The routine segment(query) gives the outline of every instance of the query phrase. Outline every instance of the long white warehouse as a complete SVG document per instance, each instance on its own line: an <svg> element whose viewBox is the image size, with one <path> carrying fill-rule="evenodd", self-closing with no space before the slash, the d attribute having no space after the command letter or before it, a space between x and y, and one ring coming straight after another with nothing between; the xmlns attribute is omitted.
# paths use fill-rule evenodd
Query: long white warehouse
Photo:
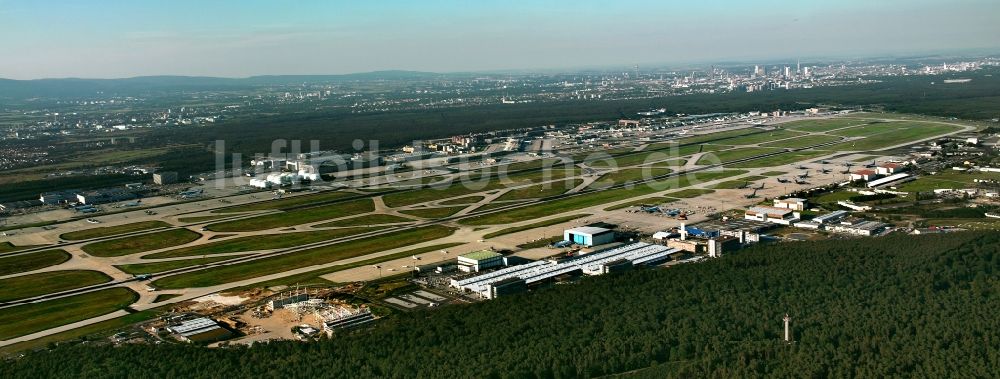
<svg viewBox="0 0 1000 379"><path fill-rule="evenodd" d="M500 285L506 285L513 282L519 282L525 286L579 270L587 274L595 275L608 272L604 266L610 264L617 264L623 260L628 261L635 265L656 263L667 259L671 255L681 251L678 249L640 242L579 256L574 258L558 262L554 261L536 261L528 264L510 267L485 274L461 280L451 280L451 286L457 288L476 293L485 298L492 299L497 295L495 288Z"/></svg>

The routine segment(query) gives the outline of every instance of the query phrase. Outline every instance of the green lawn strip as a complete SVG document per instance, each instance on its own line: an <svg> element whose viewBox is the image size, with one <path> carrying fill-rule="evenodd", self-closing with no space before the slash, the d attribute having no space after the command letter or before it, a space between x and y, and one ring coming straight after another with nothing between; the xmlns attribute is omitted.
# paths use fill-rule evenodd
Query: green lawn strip
<svg viewBox="0 0 1000 379"><path fill-rule="evenodd" d="M594 156L587 160L587 164L592 167L604 168L605 167L623 167L641 165L690 155L698 153L722 150L729 146L704 144L694 145L686 145L682 146L675 143L660 143L652 144L643 151L629 154L611 157L605 156Z"/></svg>
<svg viewBox="0 0 1000 379"><path fill-rule="evenodd" d="M388 207L398 207L416 204L435 200L444 199L499 189L565 178L578 175L580 171L574 167L567 168L563 165L558 165L546 171L538 171L518 172L510 174L505 174L502 179L496 175L477 174L464 176L468 179L456 179L444 184L436 184L432 187L383 195L383 200Z"/></svg>
<svg viewBox="0 0 1000 379"><path fill-rule="evenodd" d="M401 210L398 212L421 218L436 219L450 216L467 207L465 206L459 206L457 207L427 208L421 208L406 210Z"/></svg>
<svg viewBox="0 0 1000 379"><path fill-rule="evenodd" d="M369 214L331 222L312 226L316 228L325 227L336 227L359 226L365 226L396 223L409 222L415 221L413 219L387 214Z"/></svg>
<svg viewBox="0 0 1000 379"><path fill-rule="evenodd" d="M68 261L72 256L63 250L56 249L12 256L6 257L0 257L0 276L31 271L59 264Z"/></svg>
<svg viewBox="0 0 1000 379"><path fill-rule="evenodd" d="M209 224L206 229L217 232L234 232L257 231L275 228L292 226L330 219L362 214L374 211L374 201L366 198L308 208L295 209L282 212L213 224Z"/></svg>
<svg viewBox="0 0 1000 379"><path fill-rule="evenodd" d="M284 285L288 286L295 285L327 285L333 283L319 277L331 273L359 267L378 264L384 262L420 254L442 250L465 244L463 242L440 244L406 251L347 264L333 266L328 268L315 270L304 273L263 282L257 283L234 290L249 289L255 288L279 286Z"/></svg>
<svg viewBox="0 0 1000 379"><path fill-rule="evenodd" d="M220 218L231 217L231 215L212 215L210 216L198 216L186 217L178 218L178 221L182 223L197 223L214 220Z"/></svg>
<svg viewBox="0 0 1000 379"><path fill-rule="evenodd" d="M852 141L848 141L825 147L822 149L833 151L860 151L875 150L887 147L911 142L931 137L942 135L957 130L957 127L945 125L921 124L886 130L880 133L867 135L863 139Z"/></svg>
<svg viewBox="0 0 1000 379"><path fill-rule="evenodd" d="M513 189L505 193L496 199L498 201L515 200L519 200L548 197L558 195L570 190L583 183L583 179L571 179L545 183Z"/></svg>
<svg viewBox="0 0 1000 379"><path fill-rule="evenodd" d="M138 299L138 295L129 289L121 287L107 289L38 303L33 303L0 309L0 340L5 340L80 321L110 313L124 308L131 304Z"/></svg>
<svg viewBox="0 0 1000 379"><path fill-rule="evenodd" d="M14 245L10 242L0 242L0 254L14 252L35 247L39 246L41 245L34 245L18 246Z"/></svg>
<svg viewBox="0 0 1000 379"><path fill-rule="evenodd" d="M369 238L310 249L299 252L232 265L201 270L189 273L161 278L153 282L154 286L165 289L176 288L205 287L238 281L314 265L322 264L434 240L451 235L455 229L438 225L424 226L382 236Z"/></svg>
<svg viewBox="0 0 1000 379"><path fill-rule="evenodd" d="M281 209L285 209L304 205L308 205L326 201L331 201L359 195L360 194L349 192L331 191L313 194L293 196L274 200L269 200L247 204L240 205L213 211L213 213L229 213L266 210ZM260 194L259 197L270 197L270 194Z"/></svg>
<svg viewBox="0 0 1000 379"><path fill-rule="evenodd" d="M352 228L332 229L317 231L272 234L257 236L250 236L242 237L160 252L148 255L142 256L143 259L154 259L191 256L196 256L229 253L286 248L349 236L373 230L374 228L358 227Z"/></svg>
<svg viewBox="0 0 1000 379"><path fill-rule="evenodd" d="M842 137L826 135L810 135L786 140L763 144L759 146L766 147L789 148L799 148L837 141L842 139Z"/></svg>
<svg viewBox="0 0 1000 379"><path fill-rule="evenodd" d="M83 245L81 249L88 254L99 257L107 257L128 255L143 252L182 245L196 240L201 237L201 234L185 229L174 229L165 231L98 242Z"/></svg>
<svg viewBox="0 0 1000 379"><path fill-rule="evenodd" d="M722 171L698 172L671 178L651 183L641 184L628 188L601 191L570 197L536 205L479 216L461 220L460 223L467 225L492 225L518 222L549 215L553 215L607 203L645 195L666 190L686 187L692 184L710 181L732 176L746 174L744 170L728 170Z"/></svg>
<svg viewBox="0 0 1000 379"><path fill-rule="evenodd" d="M698 165L706 165L729 162L737 160L774 152L780 151L780 149L753 147L747 147L718 151L703 155L697 162Z"/></svg>
<svg viewBox="0 0 1000 379"><path fill-rule="evenodd" d="M764 131L760 133L733 138L723 141L724 144L731 145L755 145L761 143L769 142L777 140L801 136L807 134L802 132L778 129L774 130Z"/></svg>
<svg viewBox="0 0 1000 379"><path fill-rule="evenodd" d="M171 299L177 297L182 296L182 294L160 294L154 299L152 303L157 303Z"/></svg>
<svg viewBox="0 0 1000 379"><path fill-rule="evenodd" d="M875 122L838 130L827 133L828 134L849 137L865 137L884 133L888 132L899 131L906 128L907 123L901 122Z"/></svg>
<svg viewBox="0 0 1000 379"><path fill-rule="evenodd" d="M573 154L569 157L575 162L583 162L591 160L595 158L602 158L610 156L612 157L626 155L635 153L635 149L632 147L622 147L624 148L605 149L601 149L579 152ZM649 151L649 146L648 148L641 151Z"/></svg>
<svg viewBox="0 0 1000 379"><path fill-rule="evenodd" d="M762 129L752 128L744 128L740 129L732 130L727 131L696 135L682 138L677 141L683 144L688 144L706 142L716 142L720 140L726 141L723 143L728 143L728 139L762 132Z"/></svg>
<svg viewBox="0 0 1000 379"><path fill-rule="evenodd" d="M550 226L585 217L592 216L588 213L584 213L582 214L576 214L530 224L522 226L506 228L495 232L489 233L483 236L484 239L487 239L532 229Z"/></svg>
<svg viewBox="0 0 1000 379"><path fill-rule="evenodd" d="M773 167L802 161L830 154L830 151L809 150L805 151L798 151L785 153L754 160L727 165L727 167L740 168L750 168Z"/></svg>
<svg viewBox="0 0 1000 379"><path fill-rule="evenodd" d="M700 196L706 194L714 193L715 191L711 189L684 189L684 190L673 192L668 193L664 196L678 198L692 198Z"/></svg>
<svg viewBox="0 0 1000 379"><path fill-rule="evenodd" d="M461 197L461 198L446 200L439 203L445 205L463 205L474 204L486 198L483 196L468 196L466 197Z"/></svg>
<svg viewBox="0 0 1000 379"><path fill-rule="evenodd" d="M113 266L124 272L131 274L152 274L175 269L182 268L232 259L235 259L244 255L228 255L226 256L189 259L158 262L119 265Z"/></svg>
<svg viewBox="0 0 1000 379"><path fill-rule="evenodd" d="M649 179L653 177L670 173L672 170L668 168L658 167L644 167L642 168L637 168L623 169L605 174L589 185L588 188L606 188L618 184L632 182Z"/></svg>
<svg viewBox="0 0 1000 379"><path fill-rule="evenodd" d="M734 180L722 182L710 187L713 189L737 189L741 188L745 186L751 186L753 181L755 181L768 178L765 176L760 176L754 175Z"/></svg>
<svg viewBox="0 0 1000 379"><path fill-rule="evenodd" d="M475 212L484 211L499 208L506 206L509 206L513 204L519 204L523 203L528 200L523 201L518 201L499 203L501 202L495 202L483 205L475 209Z"/></svg>
<svg viewBox="0 0 1000 379"><path fill-rule="evenodd" d="M104 237L157 228L172 226L164 221L145 221L121 225L95 228L64 233L59 237L65 240L80 240Z"/></svg>
<svg viewBox="0 0 1000 379"><path fill-rule="evenodd" d="M103 321L31 340L0 347L0 355L9 354L30 350L40 349L56 343L77 340L94 340L109 337L117 331L128 326L155 318L161 313L159 312L150 310L146 310Z"/></svg>
<svg viewBox="0 0 1000 379"><path fill-rule="evenodd" d="M899 186L899 191L912 192L929 192L938 189L952 189L975 188L979 185L975 181L976 179L1000 181L1000 173L957 171L950 170L937 173L933 175L923 175L913 181L905 183Z"/></svg>
<svg viewBox="0 0 1000 379"><path fill-rule="evenodd" d="M776 176L787 175L787 172L781 171L769 171L761 174L763 176L771 177Z"/></svg>
<svg viewBox="0 0 1000 379"><path fill-rule="evenodd" d="M850 119L838 119L826 119L808 120L794 121L780 124L783 128L809 132L822 132L854 126L863 125L872 122L868 120Z"/></svg>
<svg viewBox="0 0 1000 379"><path fill-rule="evenodd" d="M649 197L628 202L610 207L604 208L605 211L611 211L631 207L643 205L659 205L677 201L680 199L665 197Z"/></svg>
<svg viewBox="0 0 1000 379"><path fill-rule="evenodd" d="M67 270L65 271L52 271L23 275L0 280L0 302L33 297L107 282L113 279L100 271L80 270Z"/></svg>

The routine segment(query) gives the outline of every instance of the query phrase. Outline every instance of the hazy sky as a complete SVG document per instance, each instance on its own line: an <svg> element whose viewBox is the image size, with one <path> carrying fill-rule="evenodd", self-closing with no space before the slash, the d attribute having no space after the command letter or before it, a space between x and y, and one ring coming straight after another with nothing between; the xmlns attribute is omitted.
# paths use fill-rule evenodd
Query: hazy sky
<svg viewBox="0 0 1000 379"><path fill-rule="evenodd" d="M1000 48L1000 0L830 0L741 0L491 1L377 0L273 1L173 0L91 1L0 0L0 77L23 79L46 77L121 77L169 74L183 75L242 76L265 74L331 74L393 69L443 72L518 69L540 69L737 60L796 57L897 54L944 49Z"/></svg>

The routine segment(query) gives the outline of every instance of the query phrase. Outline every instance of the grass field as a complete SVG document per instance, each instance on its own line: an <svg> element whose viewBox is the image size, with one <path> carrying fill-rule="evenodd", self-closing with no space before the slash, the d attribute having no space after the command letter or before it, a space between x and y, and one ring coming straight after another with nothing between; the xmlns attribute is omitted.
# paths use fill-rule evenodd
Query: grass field
<svg viewBox="0 0 1000 379"><path fill-rule="evenodd" d="M212 213L230 213L281 209L285 209L294 207L311 205L320 202L337 200L355 196L359 196L359 194L348 192L331 191L312 194L302 195L287 197L275 200L268 200L216 210ZM272 195L263 193L257 196L261 198L267 198Z"/></svg>
<svg viewBox="0 0 1000 379"><path fill-rule="evenodd" d="M799 148L837 141L842 139L841 137L828 135L809 135L801 137L780 141L773 142L759 145L763 147L788 148Z"/></svg>
<svg viewBox="0 0 1000 379"><path fill-rule="evenodd" d="M728 148L728 146L706 144L681 146L674 143L656 143L650 145L642 151L603 159L589 160L588 166L601 168L610 167L624 167L649 164L655 162L660 162L655 165L661 166L668 163L659 161L670 160L702 152L716 151Z"/></svg>
<svg viewBox="0 0 1000 379"><path fill-rule="evenodd" d="M464 206L459 206L455 207L431 208L424 208L404 210L398 212L417 217L429 219L436 219L450 216L467 207Z"/></svg>
<svg viewBox="0 0 1000 379"><path fill-rule="evenodd" d="M780 176L788 174L786 173L788 172L780 171L769 171L761 174L763 176L771 177L776 176Z"/></svg>
<svg viewBox="0 0 1000 379"><path fill-rule="evenodd" d="M148 310L134 313L62 332L31 340L0 347L0 355L42 348L49 344L80 339L84 337L106 337L111 335L115 331L133 324L156 318L159 312Z"/></svg>
<svg viewBox="0 0 1000 379"><path fill-rule="evenodd" d="M716 191L709 189L685 189L680 191L672 192L666 194L667 197L680 198L692 198L707 194L713 193Z"/></svg>
<svg viewBox="0 0 1000 379"><path fill-rule="evenodd" d="M547 172L537 171L519 172L506 175L502 178L492 176L487 179L482 175L472 175L467 181L455 180L449 185L437 185L433 187L410 191L394 193L383 196L383 200L388 207L398 207L416 204L435 200L444 199L504 188L537 183L546 180L554 180L577 175L580 170L572 168L570 169L552 169Z"/></svg>
<svg viewBox="0 0 1000 379"><path fill-rule="evenodd" d="M581 218L591 216L591 214L583 213L585 214L576 214L530 224L523 226L507 228L495 232L489 233L483 236L484 239L487 239L532 229L554 225Z"/></svg>
<svg viewBox="0 0 1000 379"><path fill-rule="evenodd" d="M474 204L486 198L483 196L468 196L465 197L447 200L440 202L440 204L445 205L463 205Z"/></svg>
<svg viewBox="0 0 1000 379"><path fill-rule="evenodd" d="M263 282L244 287L249 288L269 287L283 285L327 285L333 283L319 277L331 273L358 267L374 265L384 262L416 255L443 250L465 244L463 243L446 243L409 250L376 258L341 265L337 265L327 268L315 270L304 273Z"/></svg>
<svg viewBox="0 0 1000 379"><path fill-rule="evenodd" d="M778 129L774 130L764 131L760 133L728 139L722 142L727 145L756 145L762 143L783 139L801 136L807 133Z"/></svg>
<svg viewBox="0 0 1000 379"><path fill-rule="evenodd" d="M832 131L826 134L848 137L864 137L896 131L904 128L904 123L900 122L873 122L858 126Z"/></svg>
<svg viewBox="0 0 1000 379"><path fill-rule="evenodd" d="M178 218L178 221L182 223L198 223L206 221L209 221L217 219L226 217L230 217L230 215L211 215L209 216L200 216L184 217Z"/></svg>
<svg viewBox="0 0 1000 379"><path fill-rule="evenodd" d="M0 257L0 276L31 271L59 264L68 261L72 256L63 250L57 249L37 252L6 257Z"/></svg>
<svg viewBox="0 0 1000 379"><path fill-rule="evenodd" d="M929 192L938 189L951 189L976 188L975 180L980 179L1000 181L1000 173L971 172L951 171L944 171L933 175L928 175L922 176L913 181L902 184L899 188L900 191L911 192Z"/></svg>
<svg viewBox="0 0 1000 379"><path fill-rule="evenodd" d="M107 257L128 255L143 252L177 246L192 242L201 237L201 234L185 229L174 229L165 231L98 242L83 245L81 249L88 254L99 257Z"/></svg>
<svg viewBox="0 0 1000 379"><path fill-rule="evenodd" d="M545 183L525 187L512 189L499 197L495 200L501 201L512 200L520 200L538 198L542 198L559 195L574 188L582 183L583 179L571 179Z"/></svg>
<svg viewBox="0 0 1000 379"><path fill-rule="evenodd" d="M860 140L844 142L822 148L831 151L860 151L875 150L937 136L958 130L955 126L915 122L893 122L889 123L874 124L837 131L837 135L865 136Z"/></svg>
<svg viewBox="0 0 1000 379"><path fill-rule="evenodd" d="M188 259L159 262L119 265L114 266L123 272L131 274L151 274L181 268L216 262L236 258L243 255L236 256L228 255L229 256Z"/></svg>
<svg viewBox="0 0 1000 379"><path fill-rule="evenodd" d="M151 229L172 226L164 221L145 221L115 226L101 227L70 232L64 233L59 237L65 240L81 240L104 237Z"/></svg>
<svg viewBox="0 0 1000 379"><path fill-rule="evenodd" d="M747 148L739 148L727 150L724 150L703 155L697 162L698 165L708 165L728 162L764 154L780 151L779 149L754 147L749 147Z"/></svg>
<svg viewBox="0 0 1000 379"><path fill-rule="evenodd" d="M442 238L452 234L455 229L437 225L411 229L388 235L364 239L315 248L291 254L261 259L249 262L161 278L153 282L154 286L167 289L176 288L204 287L238 281L300 268L356 257Z"/></svg>
<svg viewBox="0 0 1000 379"><path fill-rule="evenodd" d="M157 303L171 299L176 297L183 296L180 294L161 294L156 296L152 303Z"/></svg>
<svg viewBox="0 0 1000 379"><path fill-rule="evenodd" d="M532 206L464 219L459 222L468 225L492 225L518 222L540 217L562 213L626 199L650 194L666 190L683 188L695 183L706 182L732 176L746 174L744 170L727 170L724 171L700 172L667 179L647 184L638 185L632 188L607 190L570 197Z"/></svg>
<svg viewBox="0 0 1000 379"><path fill-rule="evenodd" d="M18 246L14 245L10 242L0 242L0 254L14 252L25 249L31 248L36 246Z"/></svg>
<svg viewBox="0 0 1000 379"><path fill-rule="evenodd" d="M803 161L822 156L831 154L831 151L810 150L805 151L800 151L784 153L759 159L727 165L727 167L740 168L750 168L773 167Z"/></svg>
<svg viewBox="0 0 1000 379"><path fill-rule="evenodd" d="M754 175L752 176L748 176L743 178L719 183L710 188L717 189L738 189L744 186L752 186L754 181L768 178L765 176L760 176Z"/></svg>
<svg viewBox="0 0 1000 379"><path fill-rule="evenodd" d="M373 200L366 198L308 208L300 208L287 211L248 218L207 225L206 229L217 232L235 232L256 231L293 226L331 219L356 215L375 211Z"/></svg>
<svg viewBox="0 0 1000 379"><path fill-rule="evenodd" d="M126 288L117 287L38 303L33 303L0 309L0 341L92 318L119 310L133 303L139 297L136 293Z"/></svg>
<svg viewBox="0 0 1000 379"><path fill-rule="evenodd" d="M286 233L242 237L160 252L144 256L141 258L152 259L206 255L276 249L285 248L349 236L364 232L373 230L373 228L358 227L354 228L333 229L318 231Z"/></svg>
<svg viewBox="0 0 1000 379"><path fill-rule="evenodd" d="M336 227L359 226L366 226L384 224L411 222L415 220L394 215L384 214L369 214L331 222L312 226L316 228L325 227Z"/></svg>
<svg viewBox="0 0 1000 379"><path fill-rule="evenodd" d="M840 118L836 119L827 119L805 120L782 123L781 126L785 128L790 129L808 132L825 132L838 129L866 124L872 121L867 120Z"/></svg>
<svg viewBox="0 0 1000 379"><path fill-rule="evenodd" d="M0 280L0 302L33 297L107 282L113 279L105 274L97 271L81 270L67 270L65 271L51 271L24 275Z"/></svg>
<svg viewBox="0 0 1000 379"><path fill-rule="evenodd" d="M666 197L650 197L632 201L609 207L603 209L606 211L611 211L635 206L646 205L656 205L665 204L673 202L679 201L679 199Z"/></svg>
<svg viewBox="0 0 1000 379"><path fill-rule="evenodd" d="M742 128L744 129L739 129L713 133L696 135L679 139L678 142L685 144L709 142L718 142L722 139L723 143L728 143L728 139L762 132L762 130L755 128Z"/></svg>
<svg viewBox="0 0 1000 379"><path fill-rule="evenodd" d="M646 179L650 179L653 177L670 173L672 170L668 168L656 167L645 167L641 168L623 169L605 174L588 186L588 188L606 188L618 184L633 182Z"/></svg>

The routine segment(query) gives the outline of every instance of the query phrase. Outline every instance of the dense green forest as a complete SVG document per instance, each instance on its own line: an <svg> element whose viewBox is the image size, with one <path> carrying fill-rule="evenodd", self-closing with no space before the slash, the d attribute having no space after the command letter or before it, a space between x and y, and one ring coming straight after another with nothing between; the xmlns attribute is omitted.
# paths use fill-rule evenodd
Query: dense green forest
<svg viewBox="0 0 1000 379"><path fill-rule="evenodd" d="M623 377L971 377L994 377L1000 370L1000 306L998 272L1000 265L1000 236L995 233L957 233L940 236L894 235L882 238L802 242L759 246L702 263L596 277L487 302L408 313L381 320L373 327L315 343L277 342L245 348L210 349L179 345L103 347L63 346L0 364L1 377L212 377L297 377L574 378L626 373ZM781 343L782 317L786 312L793 318L794 344Z"/></svg>

